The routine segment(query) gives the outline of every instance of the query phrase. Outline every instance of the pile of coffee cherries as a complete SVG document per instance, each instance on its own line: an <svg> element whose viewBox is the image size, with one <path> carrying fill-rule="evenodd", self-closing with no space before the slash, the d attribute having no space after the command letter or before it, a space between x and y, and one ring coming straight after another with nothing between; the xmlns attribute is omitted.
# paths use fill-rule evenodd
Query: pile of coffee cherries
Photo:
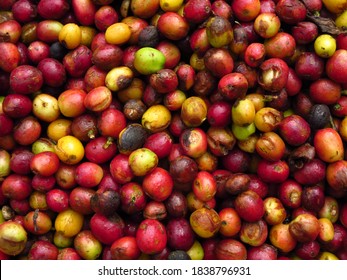
<svg viewBox="0 0 347 280"><path fill-rule="evenodd" d="M17 0L0 0L0 259L117 260L206 260L347 259L347 71L347 0Z"/></svg>

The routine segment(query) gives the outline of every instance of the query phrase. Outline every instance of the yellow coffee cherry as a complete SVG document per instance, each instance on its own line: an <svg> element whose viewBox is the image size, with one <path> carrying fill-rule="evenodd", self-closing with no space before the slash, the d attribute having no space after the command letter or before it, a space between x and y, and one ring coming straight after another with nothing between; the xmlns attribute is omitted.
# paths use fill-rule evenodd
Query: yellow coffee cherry
<svg viewBox="0 0 347 280"><path fill-rule="evenodd" d="M205 65L203 57L201 57L195 52L191 55L190 59L190 63L189 64L193 67L195 71L201 71L205 69Z"/></svg>
<svg viewBox="0 0 347 280"><path fill-rule="evenodd" d="M318 236L321 241L324 242L329 242L333 239L334 235L334 228L333 224L330 219L326 218L323 217L318 219L320 227L320 231Z"/></svg>
<svg viewBox="0 0 347 280"><path fill-rule="evenodd" d="M144 127L148 130L153 133L162 131L164 130L170 125L171 121L171 113L164 105L158 104L157 105L153 105L146 110L142 117L141 122Z"/></svg>
<svg viewBox="0 0 347 280"><path fill-rule="evenodd" d="M56 232L61 232L64 236L68 237L72 237L78 234L81 230L83 226L83 223L84 219L83 215L71 209L67 209L59 213L58 214L55 220L55 225L54 225Z"/></svg>
<svg viewBox="0 0 347 280"><path fill-rule="evenodd" d="M56 145L55 148L56 153L61 161L64 163L71 165L79 163L83 158L85 153L83 144L82 143L79 139L73 136L69 135L63 137L58 140Z"/></svg>
<svg viewBox="0 0 347 280"><path fill-rule="evenodd" d="M339 259L336 255L332 253L327 251L322 251L324 252L319 253L318 258L318 260L339 260Z"/></svg>
<svg viewBox="0 0 347 280"><path fill-rule="evenodd" d="M51 139L55 141L57 141L61 138L63 137L71 134L71 128L72 122L70 119L66 119L60 118L50 123L47 128L47 136Z"/></svg>
<svg viewBox="0 0 347 280"><path fill-rule="evenodd" d="M160 0L160 7L163 11L167 12L168 11L177 12L181 7L184 1L182 0Z"/></svg>
<svg viewBox="0 0 347 280"><path fill-rule="evenodd" d="M336 17L335 22L335 23L337 27L346 29L347 27L347 10L345 10L345 11L341 13L341 14Z"/></svg>
<svg viewBox="0 0 347 280"><path fill-rule="evenodd" d="M92 41L94 37L97 33L97 30L95 28L88 26L80 26L81 32L81 44L86 46L89 47L91 46Z"/></svg>
<svg viewBox="0 0 347 280"><path fill-rule="evenodd" d="M195 240L193 244L190 249L187 250L187 254L190 256L191 260L203 260L204 256L204 252L203 248L201 244L198 240Z"/></svg>
<svg viewBox="0 0 347 280"><path fill-rule="evenodd" d="M254 121L256 111L253 103L250 99L242 98L244 99L239 99L233 104L231 112L231 116L233 123L240 126L247 125L248 125Z"/></svg>
<svg viewBox="0 0 347 280"><path fill-rule="evenodd" d="M134 73L133 72L129 67L125 66L120 66L112 69L108 72L105 78L105 84L108 89L112 91L117 91L122 90L128 87L131 83L134 77Z"/></svg>
<svg viewBox="0 0 347 280"><path fill-rule="evenodd" d="M341 137L344 141L347 141L347 116L346 116L341 120L338 131Z"/></svg>
<svg viewBox="0 0 347 280"><path fill-rule="evenodd" d="M43 93L39 93L41 94L36 95L34 99L33 100L33 114L39 119L43 121L48 122L50 123L54 121L59 117L60 113L58 102L57 98L51 95Z"/></svg>
<svg viewBox="0 0 347 280"><path fill-rule="evenodd" d="M328 11L329 11L335 14L339 14L343 12L343 11L347 9L347 0L322 0L322 2Z"/></svg>
<svg viewBox="0 0 347 280"><path fill-rule="evenodd" d="M336 42L335 38L328 34L323 34L319 36L318 36L315 41L314 44L314 49L317 55L323 58L328 58L332 56L335 53L336 49Z"/></svg>
<svg viewBox="0 0 347 280"><path fill-rule="evenodd" d="M111 44L120 45L125 43L130 39L131 35L131 30L129 26L125 23L121 22L118 22L111 25L106 29L105 34L105 39L107 43Z"/></svg>
<svg viewBox="0 0 347 280"><path fill-rule="evenodd" d="M67 49L73 49L79 46L81 42L82 38L82 33L80 28L77 24L73 23L66 23L62 28L59 33L59 34L58 38L60 43L64 45Z"/></svg>

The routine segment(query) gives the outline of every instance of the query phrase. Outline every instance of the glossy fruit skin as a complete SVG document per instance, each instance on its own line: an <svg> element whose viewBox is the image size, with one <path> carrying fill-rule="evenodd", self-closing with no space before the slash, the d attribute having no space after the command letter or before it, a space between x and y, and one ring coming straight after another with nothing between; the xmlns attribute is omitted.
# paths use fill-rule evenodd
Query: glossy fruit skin
<svg viewBox="0 0 347 280"><path fill-rule="evenodd" d="M92 58L92 62L99 68L105 71L109 71L112 69L121 65L123 52L121 48L119 46L110 44L106 44L99 46L93 53Z"/></svg>
<svg viewBox="0 0 347 280"><path fill-rule="evenodd" d="M167 244L167 234L164 225L160 222L156 220L146 219L140 223L136 234L136 238L137 244L141 252L148 254L153 254L161 252Z"/></svg>
<svg viewBox="0 0 347 280"><path fill-rule="evenodd" d="M120 206L123 211L128 214L135 214L141 211L145 208L147 202L147 198L141 186L137 183L133 182L130 182L125 184L121 187L119 191L121 204Z"/></svg>
<svg viewBox="0 0 347 280"><path fill-rule="evenodd" d="M189 127L196 127L202 124L206 118L207 114L207 110L208 110L206 102L200 97L196 96L194 96L187 98L183 103L181 109L181 118L184 124Z"/></svg>
<svg viewBox="0 0 347 280"><path fill-rule="evenodd" d="M248 190L239 194L235 199L235 209L242 219L248 222L255 222L262 218L265 212L264 205L264 203L260 196L255 192L250 190Z"/></svg>
<svg viewBox="0 0 347 280"><path fill-rule="evenodd" d="M276 260L278 255L278 250L273 246L267 243L265 243L257 247L253 247L247 250L247 259L250 260Z"/></svg>
<svg viewBox="0 0 347 280"><path fill-rule="evenodd" d="M304 20L306 16L306 7L301 1L293 0L280 0L276 5L276 13L279 14L280 19L284 22L288 24L294 24L300 22ZM290 6L292 8L287 8Z"/></svg>
<svg viewBox="0 0 347 280"><path fill-rule="evenodd" d="M236 17L237 18L241 21L247 22L252 20L256 18L256 17L260 11L260 1L256 0L246 0L248 1L244 1L241 3L237 1L232 1L231 6L233 10Z"/></svg>
<svg viewBox="0 0 347 280"><path fill-rule="evenodd" d="M300 243L296 249L295 250L296 253L300 258L305 259L315 259L317 256L320 250L320 246L319 242L315 241L310 241L308 242Z"/></svg>
<svg viewBox="0 0 347 280"><path fill-rule="evenodd" d="M279 185L278 193L278 197L281 202L285 207L290 208L297 208L301 206L302 199L302 195L303 187L298 182L294 180L288 179Z"/></svg>
<svg viewBox="0 0 347 280"><path fill-rule="evenodd" d="M60 160L64 163L72 165L78 163L83 159L84 155L84 149L83 145L80 140L73 136L69 135L68 135L59 139L55 148L55 150Z"/></svg>
<svg viewBox="0 0 347 280"><path fill-rule="evenodd" d="M2 186L2 191L5 197L12 199L22 200L28 198L32 191L31 182L30 184L31 180L28 175L22 175L13 173L6 177L2 183L1 188Z"/></svg>
<svg viewBox="0 0 347 280"><path fill-rule="evenodd" d="M10 73L13 70L20 64L20 53L17 46L13 43L9 42L1 42L0 47L1 52L2 54L1 58L2 57L1 61L0 68L6 72Z"/></svg>
<svg viewBox="0 0 347 280"><path fill-rule="evenodd" d="M341 137L338 132L331 128L324 128L317 131L314 137L314 145L316 149L318 157L325 162L330 163L339 160L343 159L344 155L343 143ZM323 143L325 143L323 148Z"/></svg>
<svg viewBox="0 0 347 280"><path fill-rule="evenodd" d="M292 115L284 118L281 122L279 126L279 133L286 142L290 145L295 146L299 146L305 143L308 139L310 135L311 131L311 129L308 123L305 119L298 115Z"/></svg>
<svg viewBox="0 0 347 280"><path fill-rule="evenodd" d="M152 133L154 132L158 132L163 131L170 125L172 116L171 117L171 113L164 105L160 104L156 104L151 106L146 110L142 116L141 121L142 126Z"/></svg>
<svg viewBox="0 0 347 280"><path fill-rule="evenodd" d="M234 67L234 61L230 53L225 50L221 48L209 48L204 55L204 61L205 67L207 67L213 74L215 76L220 78L229 73L231 73Z"/></svg>
<svg viewBox="0 0 347 280"><path fill-rule="evenodd" d="M93 213L93 210L91 206L91 197L95 194L95 190L93 189L79 186L75 188L69 193L69 204L72 210L73 210L83 215L88 215Z"/></svg>
<svg viewBox="0 0 347 280"><path fill-rule="evenodd" d="M342 50L337 50L328 60L325 67L326 69L327 74L329 78L338 83L343 83L345 80L347 74L346 70L342 67L340 66L344 65L340 63L342 63L346 60L347 56L347 50L344 50L340 49Z"/></svg>
<svg viewBox="0 0 347 280"><path fill-rule="evenodd" d="M264 199L264 206L265 210L264 217L263 217L267 224L273 225L281 223L286 219L287 215L286 209L279 198L270 196Z"/></svg>
<svg viewBox="0 0 347 280"><path fill-rule="evenodd" d="M296 42L293 36L290 34L286 32L279 32L272 37L267 39L264 43L265 52L268 57L285 59L290 57L294 54L296 46Z"/></svg>
<svg viewBox="0 0 347 280"><path fill-rule="evenodd" d="M39 240L34 242L34 243L31 247L28 253L28 259L31 260L56 260L58 257L58 249L55 245L50 242L46 240Z"/></svg>
<svg viewBox="0 0 347 280"><path fill-rule="evenodd" d="M17 174L26 175L30 174L31 169L30 168L30 164L31 160L34 155L30 150L18 148L18 149L13 150L11 156L9 166L11 171Z"/></svg>
<svg viewBox="0 0 347 280"><path fill-rule="evenodd" d="M85 149L85 155L87 159L91 162L98 164L103 164L112 160L117 153L117 146L115 142L106 137L102 136L96 138L91 140L86 144Z"/></svg>
<svg viewBox="0 0 347 280"><path fill-rule="evenodd" d="M154 169L148 174L143 178L142 187L145 193L152 199L156 201L165 201L170 195L173 189L174 184L173 180L168 171L160 167L157 167Z"/></svg>
<svg viewBox="0 0 347 280"><path fill-rule="evenodd" d="M20 120L14 128L13 136L15 141L21 145L30 145L34 143L35 141L39 139L39 136L42 130L42 126L37 118L31 115L28 116Z"/></svg>
<svg viewBox="0 0 347 280"><path fill-rule="evenodd" d="M158 21L157 24L159 32L168 39L173 40L178 40L182 39L188 34L189 30L189 26L187 20L183 17L176 13L172 12L166 12L161 16L160 16Z"/></svg>
<svg viewBox="0 0 347 280"><path fill-rule="evenodd" d="M60 260L81 260L81 258L78 254L76 250L73 248L67 247L69 248L64 248L59 251L57 259Z"/></svg>
<svg viewBox="0 0 347 280"><path fill-rule="evenodd" d="M295 41L299 43L300 44L307 44L315 40L318 35L318 26L315 24L311 22L307 21L304 21L299 23L292 27L291 32L292 30L292 34L295 39Z"/></svg>
<svg viewBox="0 0 347 280"><path fill-rule="evenodd" d="M116 182L122 184L129 182L133 179L134 175L128 163L128 155L120 154L118 154L111 160L110 165L110 171L111 175Z"/></svg>
<svg viewBox="0 0 347 280"><path fill-rule="evenodd" d="M230 208L226 207L219 211L219 215L222 222L219 232L224 236L227 237L232 237L237 235L241 228L241 219L240 217L234 208Z"/></svg>
<svg viewBox="0 0 347 280"><path fill-rule="evenodd" d="M208 17L211 13L211 2L204 0L205 1L193 0L191 1L187 1L189 2L185 5L183 10L184 16L188 22L193 23L200 23L207 19Z"/></svg>
<svg viewBox="0 0 347 280"><path fill-rule="evenodd" d="M102 214L94 213L90 220L90 224L91 230L93 234L98 240L104 244L111 245L118 239L124 236L124 230L125 224L123 220L119 215L115 213L112 215L107 217Z"/></svg>
<svg viewBox="0 0 347 280"><path fill-rule="evenodd" d="M257 173L260 178L265 182L272 183L280 183L285 181L288 177L290 172L289 171L289 167L287 163L285 161L281 160L273 162L266 160L262 159L258 164L257 169Z"/></svg>
<svg viewBox="0 0 347 280"><path fill-rule="evenodd" d="M65 117L76 117L84 113L86 109L85 110L84 104L84 100L86 96L86 92L82 89L68 89L59 95L58 100L58 105L61 112ZM69 103L71 105L68 107Z"/></svg>
<svg viewBox="0 0 347 280"><path fill-rule="evenodd" d="M338 161L328 164L326 172L326 178L329 185L329 186L335 190L342 190L342 191L346 189L346 185L344 182L345 178L344 171L345 170L347 165L345 160L338 160Z"/></svg>
<svg viewBox="0 0 347 280"><path fill-rule="evenodd" d="M46 151L34 155L31 160L30 165L31 169L34 173L39 174L43 176L51 176L55 174L58 169L60 164L58 156L53 152L47 151Z"/></svg>
<svg viewBox="0 0 347 280"><path fill-rule="evenodd" d="M299 55L299 56L295 62L295 66L294 67L297 74L302 80L314 81L322 77L322 75L324 71L324 62L323 58L319 57L316 53L312 52L304 52Z"/></svg>
<svg viewBox="0 0 347 280"><path fill-rule="evenodd" d="M164 158L168 156L171 150L173 144L173 140L171 135L164 131L162 132L158 132L153 134L146 138L146 140L143 146L150 149L156 153L159 159L160 159Z"/></svg>
<svg viewBox="0 0 347 280"><path fill-rule="evenodd" d="M98 258L101 255L102 251L102 243L96 239L96 238L92 233L90 230L82 230L82 231L78 233L74 239L74 247L82 259L90 260L94 260Z"/></svg>
<svg viewBox="0 0 347 280"><path fill-rule="evenodd" d="M29 115L32 111L32 101L28 96L20 94L15 93L11 93L4 98L2 106L3 108L4 113L10 117L16 119L23 118Z"/></svg>
<svg viewBox="0 0 347 280"><path fill-rule="evenodd" d="M232 238L228 238L219 241L215 249L216 253L216 258L220 260L245 260L247 257L247 250L244 244L237 240Z"/></svg>
<svg viewBox="0 0 347 280"><path fill-rule="evenodd" d="M206 171L199 171L197 175L193 182L192 189L197 198L203 201L207 201L213 198L217 190L217 186L213 176L212 174Z"/></svg>
<svg viewBox="0 0 347 280"><path fill-rule="evenodd" d="M43 84L43 78L42 73L40 70L33 66L29 65L21 65L12 71L11 70L10 79L10 86L16 93L23 94L29 94L33 93L41 88Z"/></svg>
<svg viewBox="0 0 347 280"><path fill-rule="evenodd" d="M79 45L81 41L81 36L82 36L80 27L77 24L73 23L66 23L62 28L59 33L58 38L59 38L59 42L68 49L70 50L74 49L79 46Z"/></svg>
<svg viewBox="0 0 347 280"><path fill-rule="evenodd" d="M158 165L158 158L156 154L150 150L146 148L139 148L130 153L128 162L130 167L130 168L135 176L144 176L148 174L155 169Z"/></svg>
<svg viewBox="0 0 347 280"><path fill-rule="evenodd" d="M290 233L289 230L289 226L290 225L281 223L282 224L278 224L271 227L269 233L269 239L272 245L273 245L277 248L282 252L286 253L292 251L296 246L298 242L296 240Z"/></svg>
<svg viewBox="0 0 347 280"><path fill-rule="evenodd" d="M94 112L101 112L106 109L111 105L112 101L112 94L110 90L106 87L104 86L100 86L92 89L88 92L86 97L84 100L84 104L87 109Z"/></svg>
<svg viewBox="0 0 347 280"><path fill-rule="evenodd" d="M108 107L100 113L100 114L97 118L97 127L99 132L102 136L109 137L118 138L121 132L126 126L126 119L123 113L119 110L115 108L109 107ZM111 123L115 123L115 125L111 126L109 124Z"/></svg>
<svg viewBox="0 0 347 280"><path fill-rule="evenodd" d="M59 189L52 189L46 193L46 200L48 208L53 211L58 213L68 209L69 205L69 197L67 193L67 192L64 191Z"/></svg>
<svg viewBox="0 0 347 280"><path fill-rule="evenodd" d="M104 173L101 166L95 163L91 162L83 162L77 166L76 171L75 177L76 183L83 187L90 188L96 187L101 181L103 177Z"/></svg>
<svg viewBox="0 0 347 280"><path fill-rule="evenodd" d="M302 203L304 208L310 211L317 212L319 212L323 206L325 201L325 196L324 191L322 187L318 185L314 185L314 186L305 187L303 190L302 197Z"/></svg>
<svg viewBox="0 0 347 280"><path fill-rule="evenodd" d="M141 252L138 247L135 238L131 236L125 236L120 238L113 242L110 249L111 251L111 256L113 260L125 260L138 259L138 257L140 257Z"/></svg>
<svg viewBox="0 0 347 280"><path fill-rule="evenodd" d="M314 43L314 47L315 51L320 57L327 58L331 57L335 52L336 50L336 42L335 38L328 34L322 34L317 37Z"/></svg>
<svg viewBox="0 0 347 280"><path fill-rule="evenodd" d="M195 240L195 234L191 228L188 220L184 218L176 218L178 219L173 219L168 222L166 226L167 236L168 240L168 244L172 250L184 250L186 251L191 248Z"/></svg>
<svg viewBox="0 0 347 280"><path fill-rule="evenodd" d="M214 103L209 106L207 113L207 117L206 115L207 120L211 126L218 126L223 127L227 125L231 122L230 115L230 113L231 107L229 103L224 101L220 101Z"/></svg>
<svg viewBox="0 0 347 280"><path fill-rule="evenodd" d="M137 50L134 55L134 67L139 73L147 75L150 74L154 73L159 70L164 68L165 60L166 60L164 54L162 53L158 50L154 48L150 47L144 47ZM149 68L148 65L152 65ZM146 64L149 63L150 61L150 64Z"/></svg>
<svg viewBox="0 0 347 280"><path fill-rule="evenodd" d="M68 237L72 237L78 234L82 228L84 219L83 215L69 208L69 209L63 211L59 213L55 220L54 226L56 230L57 231L61 231L64 235Z"/></svg>
<svg viewBox="0 0 347 280"><path fill-rule="evenodd" d="M340 84L337 83L330 79L322 78L311 83L309 93L310 97L314 103L330 105L333 104L337 102L341 96L341 88ZM329 96L323 93L327 91L331 92L330 93Z"/></svg>
<svg viewBox="0 0 347 280"><path fill-rule="evenodd" d="M243 74L239 73L229 73L221 78L218 83L218 88L221 92L222 96L224 96L229 100L235 100L238 98L244 98L248 87L248 82L246 78Z"/></svg>

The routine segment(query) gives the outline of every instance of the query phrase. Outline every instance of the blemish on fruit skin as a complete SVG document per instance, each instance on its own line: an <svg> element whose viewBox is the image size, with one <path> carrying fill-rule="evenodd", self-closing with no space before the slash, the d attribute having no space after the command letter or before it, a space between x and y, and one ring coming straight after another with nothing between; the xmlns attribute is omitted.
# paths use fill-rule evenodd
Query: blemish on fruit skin
<svg viewBox="0 0 347 280"><path fill-rule="evenodd" d="M183 134L183 135L182 139L185 146L189 146L190 145L192 141L190 140L192 140L191 137L192 133L190 132L191 133L187 133Z"/></svg>
<svg viewBox="0 0 347 280"><path fill-rule="evenodd" d="M275 164L274 169L276 172L280 172L284 170L283 169L281 166L277 165L276 166Z"/></svg>

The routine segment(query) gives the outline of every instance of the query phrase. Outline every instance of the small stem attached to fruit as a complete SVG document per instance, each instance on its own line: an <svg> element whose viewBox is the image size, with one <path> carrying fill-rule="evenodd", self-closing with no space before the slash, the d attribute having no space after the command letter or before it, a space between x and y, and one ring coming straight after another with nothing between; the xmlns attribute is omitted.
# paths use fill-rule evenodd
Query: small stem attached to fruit
<svg viewBox="0 0 347 280"><path fill-rule="evenodd" d="M88 137L91 139L95 139L95 134L94 129L93 131L92 129L88 131Z"/></svg>
<svg viewBox="0 0 347 280"><path fill-rule="evenodd" d="M110 145L114 143L114 139L112 137L108 137L107 140L103 146L104 149L107 149Z"/></svg>

